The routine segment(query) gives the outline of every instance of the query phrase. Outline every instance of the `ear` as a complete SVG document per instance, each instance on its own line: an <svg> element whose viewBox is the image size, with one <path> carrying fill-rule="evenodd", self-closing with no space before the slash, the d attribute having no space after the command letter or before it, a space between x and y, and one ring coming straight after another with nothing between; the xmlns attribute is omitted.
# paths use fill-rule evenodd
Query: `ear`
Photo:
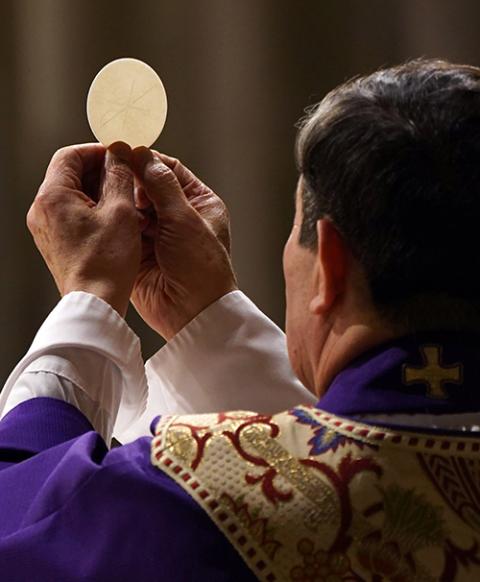
<svg viewBox="0 0 480 582"><path fill-rule="evenodd" d="M347 260L347 248L340 234L331 221L327 219L319 219L316 224L318 244L316 260L316 276L314 296L310 303L310 311L314 314L323 314L329 311L336 300L345 290L346 286Z"/></svg>

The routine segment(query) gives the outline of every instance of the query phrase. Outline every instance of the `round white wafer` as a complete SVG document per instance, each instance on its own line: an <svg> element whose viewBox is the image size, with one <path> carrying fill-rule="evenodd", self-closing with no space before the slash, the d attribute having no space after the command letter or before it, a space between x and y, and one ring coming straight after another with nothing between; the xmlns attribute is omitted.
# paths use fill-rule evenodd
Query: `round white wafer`
<svg viewBox="0 0 480 582"><path fill-rule="evenodd" d="M133 147L143 146L150 147L160 135L165 123L167 112L167 98L163 84L156 72L147 64L139 60L131 58L122 58L111 62L102 68L93 80L87 96L87 116L91 129L98 141L107 147L117 141L122 141Z"/></svg>

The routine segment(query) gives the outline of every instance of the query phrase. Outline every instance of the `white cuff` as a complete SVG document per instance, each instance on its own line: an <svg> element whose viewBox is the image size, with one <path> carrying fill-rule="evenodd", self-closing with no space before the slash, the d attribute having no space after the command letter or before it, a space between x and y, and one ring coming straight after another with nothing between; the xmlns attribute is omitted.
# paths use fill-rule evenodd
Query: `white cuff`
<svg viewBox="0 0 480 582"><path fill-rule="evenodd" d="M160 414L183 414L245 409L268 413L278 412L298 404L314 404L317 399L301 383L294 374L288 358L285 334L242 292L238 290L227 294L209 306L179 332L146 363L146 371L149 385L149 393L146 412L130 429L121 434L117 431L113 435L123 443L133 440L139 436L150 434L149 427L153 418Z"/></svg>
<svg viewBox="0 0 480 582"><path fill-rule="evenodd" d="M146 405L148 388L138 338L114 309L104 301L93 295L82 292L72 292L62 298L39 329L28 352L11 373L0 395L0 415L2 414L11 391L20 376L32 362L41 356L53 353L60 348L82 348L91 350L103 356L115 364L121 373L122 380L120 388L121 394L120 409L114 425L114 431L121 431L126 429L142 415ZM94 400L96 395L90 395Z"/></svg>

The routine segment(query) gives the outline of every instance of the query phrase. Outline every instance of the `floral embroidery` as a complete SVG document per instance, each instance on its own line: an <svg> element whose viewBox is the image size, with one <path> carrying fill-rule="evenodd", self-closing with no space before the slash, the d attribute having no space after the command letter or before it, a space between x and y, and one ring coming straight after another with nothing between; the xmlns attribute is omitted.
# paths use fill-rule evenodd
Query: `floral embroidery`
<svg viewBox="0 0 480 582"><path fill-rule="evenodd" d="M344 579L344 575L348 573L350 568L349 560L346 556L339 553L329 553L320 549L315 551L314 543L310 539L304 538L299 541L297 548L303 559L303 564L294 566L290 573L291 580L295 581L310 582L340 582Z"/></svg>
<svg viewBox="0 0 480 582"><path fill-rule="evenodd" d="M383 524L380 530L376 531L365 537L359 546L357 553L358 560L364 568L376 575L395 582L430 581L435 580L416 562L415 553L431 546L442 546L447 535L441 508L436 507L427 501L425 497L412 490L401 488L397 485L393 485L382 491L383 503Z"/></svg>
<svg viewBox="0 0 480 582"><path fill-rule="evenodd" d="M240 553L258 578L265 582L295 581L346 582L372 581L411 582L468 582L479 577L480 557L478 482L480 442L446 437L439 439L415 433L380 429L302 406L273 416L241 411L207 415L176 417L159 423L152 444L152 462L188 491L207 512Z"/></svg>
<svg viewBox="0 0 480 582"><path fill-rule="evenodd" d="M313 432L313 436L308 442L311 448L309 454L312 455L318 455L331 449L335 451L339 445L343 444L345 440L344 436L329 427L322 424L317 420L308 414L307 410L296 408L289 412L296 418L296 421L302 424L308 425L315 429Z"/></svg>

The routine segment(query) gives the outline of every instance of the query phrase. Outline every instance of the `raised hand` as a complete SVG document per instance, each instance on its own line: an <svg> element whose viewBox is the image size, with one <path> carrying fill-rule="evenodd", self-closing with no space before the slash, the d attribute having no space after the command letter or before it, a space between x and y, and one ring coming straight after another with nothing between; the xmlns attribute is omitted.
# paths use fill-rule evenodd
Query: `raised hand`
<svg viewBox="0 0 480 582"><path fill-rule="evenodd" d="M140 267L142 222L134 205L134 179L130 164L131 150L126 144L116 143L107 150L99 144L86 144L66 147L56 152L48 167L45 178L27 215L27 225L53 277L62 296L72 291L84 291L93 293L108 302L123 316L126 312L134 282Z"/></svg>
<svg viewBox="0 0 480 582"><path fill-rule="evenodd" d="M168 341L200 312L223 295L238 288L230 259L230 233L228 215L224 202L177 160L151 151L146 148L137 148L133 153L133 165L138 183L136 195L137 207L144 209L150 215L150 224L143 233L142 260L131 298L133 304L143 319Z"/></svg>

